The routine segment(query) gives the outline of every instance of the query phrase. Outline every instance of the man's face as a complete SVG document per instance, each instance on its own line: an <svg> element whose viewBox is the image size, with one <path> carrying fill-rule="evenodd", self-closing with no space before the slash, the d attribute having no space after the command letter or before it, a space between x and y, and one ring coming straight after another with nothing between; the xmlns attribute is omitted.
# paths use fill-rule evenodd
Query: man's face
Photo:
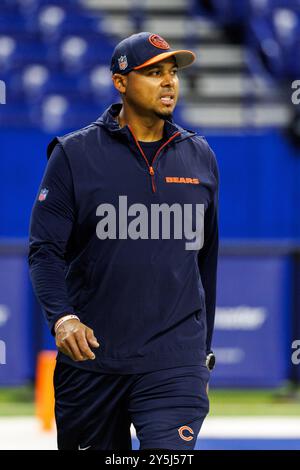
<svg viewBox="0 0 300 470"><path fill-rule="evenodd" d="M157 63L139 70L133 71L128 74L125 95L125 101L139 114L150 117L154 115L162 119L168 119L172 114L177 102L179 89L179 82L177 72L178 68L175 59L171 57Z"/></svg>

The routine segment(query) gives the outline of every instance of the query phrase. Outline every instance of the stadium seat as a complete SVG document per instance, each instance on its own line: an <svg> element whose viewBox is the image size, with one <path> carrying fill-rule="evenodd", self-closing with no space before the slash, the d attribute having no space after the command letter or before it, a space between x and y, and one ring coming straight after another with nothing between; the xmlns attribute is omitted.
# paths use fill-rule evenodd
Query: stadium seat
<svg viewBox="0 0 300 470"><path fill-rule="evenodd" d="M22 79L21 88L28 101L32 101L40 97L44 94L50 79L50 74L48 70L45 66L38 64L34 64L26 67L22 74Z"/></svg>
<svg viewBox="0 0 300 470"><path fill-rule="evenodd" d="M60 6L63 4L65 8L80 9L82 8L82 0L64 0L63 2L60 0L12 0L12 4L13 3L17 6L24 11L27 9L36 10L42 7L49 5L55 5ZM11 0L6 0L7 3Z"/></svg>
<svg viewBox="0 0 300 470"><path fill-rule="evenodd" d="M45 92L46 84L49 80L49 72L46 66L42 64L29 64L14 71L10 74L9 83L10 83L9 90L9 101L15 103L19 101L24 102L31 103L35 102L41 98Z"/></svg>
<svg viewBox="0 0 300 470"><path fill-rule="evenodd" d="M109 63L113 50L113 45L108 43L107 41L103 41L100 35L93 39L82 36L66 36L61 42L59 46L59 50L56 56L60 67L68 73L76 73L98 64L105 64Z"/></svg>
<svg viewBox="0 0 300 470"><path fill-rule="evenodd" d="M214 11L217 18L220 22L224 24L231 23L231 24L243 21L248 17L249 13L249 1L247 0L242 1L230 0L212 0L211 2L213 11Z"/></svg>
<svg viewBox="0 0 300 470"><path fill-rule="evenodd" d="M34 110L32 115L33 123L37 126L48 132L56 132L64 130L66 131L84 126L97 119L103 111L103 107L99 104L94 104L89 101L79 100L73 102L62 95L47 95L42 101Z"/></svg>
<svg viewBox="0 0 300 470"><path fill-rule="evenodd" d="M107 104L112 101L116 98L115 89L113 85L111 77L111 73L109 67L100 65L95 67L91 70L87 76L83 74L80 84L81 91L89 90L89 95L93 101L98 102L107 102Z"/></svg>
<svg viewBox="0 0 300 470"><path fill-rule="evenodd" d="M45 41L49 41L56 37L68 34L70 35L91 33L99 31L99 22L102 18L83 12L69 11L63 3L63 6L53 5L49 5L40 9L37 15L37 20L36 27L40 32Z"/></svg>
<svg viewBox="0 0 300 470"><path fill-rule="evenodd" d="M49 52L46 46L36 40L36 36L28 33L25 38L17 38L10 35L0 35L0 61L1 69L5 70L30 63L37 62L45 62L48 58Z"/></svg>
<svg viewBox="0 0 300 470"><path fill-rule="evenodd" d="M275 9L273 13L272 20L272 24L275 36L277 40L282 47L291 47L297 35L299 35L300 23L298 15L294 11L284 8L286 9Z"/></svg>
<svg viewBox="0 0 300 470"><path fill-rule="evenodd" d="M17 44L14 38L10 36L2 35L0 37L0 65L1 71L2 73L8 70L12 67L16 51Z"/></svg>

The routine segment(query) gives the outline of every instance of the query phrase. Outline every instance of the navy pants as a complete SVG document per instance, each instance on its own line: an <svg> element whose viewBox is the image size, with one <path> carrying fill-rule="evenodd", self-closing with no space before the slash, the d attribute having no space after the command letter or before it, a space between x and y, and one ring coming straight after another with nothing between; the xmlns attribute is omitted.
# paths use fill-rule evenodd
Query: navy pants
<svg viewBox="0 0 300 470"><path fill-rule="evenodd" d="M131 422L134 425L141 449L193 450L202 424L209 410L209 402L206 389L210 374L205 365L198 365L170 368L141 374L123 375L105 374L92 372L58 362L54 374L55 400L55 413L57 429L58 446L60 450L132 450L130 430Z"/></svg>

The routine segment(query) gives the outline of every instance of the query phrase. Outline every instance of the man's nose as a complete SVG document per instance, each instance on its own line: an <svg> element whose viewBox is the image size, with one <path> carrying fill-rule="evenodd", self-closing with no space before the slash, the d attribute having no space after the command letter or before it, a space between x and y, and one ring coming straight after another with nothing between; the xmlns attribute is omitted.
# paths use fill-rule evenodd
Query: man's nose
<svg viewBox="0 0 300 470"><path fill-rule="evenodd" d="M170 73L166 73L165 75L164 73L163 79L161 83L161 85L165 87L166 86L174 86L174 76Z"/></svg>

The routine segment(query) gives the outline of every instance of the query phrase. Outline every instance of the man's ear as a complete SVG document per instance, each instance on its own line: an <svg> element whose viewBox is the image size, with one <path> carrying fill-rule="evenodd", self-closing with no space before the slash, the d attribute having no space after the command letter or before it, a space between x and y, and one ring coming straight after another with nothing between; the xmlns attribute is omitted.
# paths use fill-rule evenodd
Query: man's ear
<svg viewBox="0 0 300 470"><path fill-rule="evenodd" d="M126 92L127 84L127 77L128 76L116 73L113 75L112 76L112 80L116 89L120 92L119 93L123 94Z"/></svg>

